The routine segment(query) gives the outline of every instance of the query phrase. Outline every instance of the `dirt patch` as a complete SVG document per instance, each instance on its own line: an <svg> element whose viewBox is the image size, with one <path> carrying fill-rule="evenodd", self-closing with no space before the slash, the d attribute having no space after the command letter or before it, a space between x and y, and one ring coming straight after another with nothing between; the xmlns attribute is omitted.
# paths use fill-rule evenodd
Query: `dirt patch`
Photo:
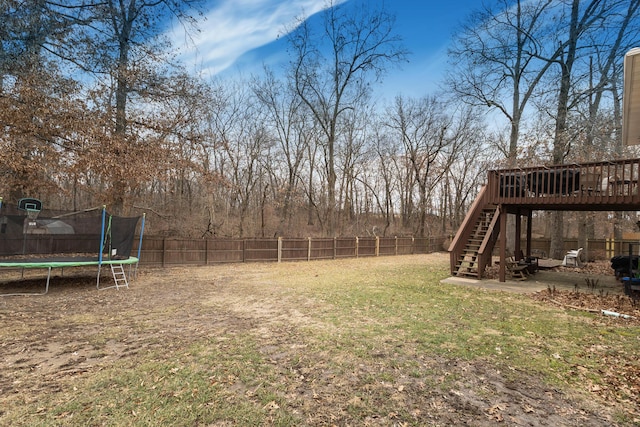
<svg viewBox="0 0 640 427"><path fill-rule="evenodd" d="M523 425L606 426L615 425L611 404L616 396L603 390L592 403L549 386L530 374L495 365L485 360L466 361L441 357L426 357L411 342L381 342L368 362L338 361L345 368L339 373L327 363L327 353L307 346L309 329L338 334L337 326L320 321L311 313L331 310L326 304L287 288L270 286L262 278L274 264L258 264L148 270L141 273L130 289L97 291L94 277L53 278L49 295L0 298L0 323L6 332L0 334L0 408L35 402L44 394L58 393L73 384L72 379L85 377L115 364L125 365L137 355L157 348L168 354L181 351L190 344L205 338L224 346L224 340L240 332L251 332L263 357L279 374L270 385L284 395L289 409L310 425L497 425ZM536 298L544 304L580 304L564 294L554 294L554 302L540 293ZM36 290L43 288L42 278L0 286ZM240 397L251 397L254 390L237 380L231 386ZM383 414L363 414L362 408L389 407L390 401L395 409ZM329 268L330 263L301 264L288 270ZM425 261L437 263L447 262L444 255L431 255ZM414 257L396 257L385 262L415 262ZM400 369L409 360L417 374ZM349 268L347 262L336 262L336 268ZM372 381L373 373L377 379L382 375L387 381ZM623 360L610 360L618 367ZM584 301L587 305L597 307L593 301ZM6 409L0 409L0 423ZM625 307L607 305L621 311Z"/></svg>

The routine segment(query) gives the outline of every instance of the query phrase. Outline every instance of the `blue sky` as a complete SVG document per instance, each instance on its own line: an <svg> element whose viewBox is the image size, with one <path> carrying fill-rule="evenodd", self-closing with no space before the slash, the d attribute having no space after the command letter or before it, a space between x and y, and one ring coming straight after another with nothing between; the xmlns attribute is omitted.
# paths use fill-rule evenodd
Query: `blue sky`
<svg viewBox="0 0 640 427"><path fill-rule="evenodd" d="M326 4L325 0L209 0L206 14L207 20L201 26L201 33L194 38L193 43L183 48L182 60L190 67L204 70L207 74L228 77L235 75L248 76L253 73L260 73L264 62L275 69L287 60L284 36L286 27L291 26L298 16L311 16L321 11ZM382 98L391 98L399 93L412 96L432 94L437 90L437 83L441 81L446 60L446 50L453 33L470 12L480 6L480 0L386 0L385 8L397 16L396 31L404 40L405 45L411 53L408 64L404 64L400 69L392 68L376 94ZM184 35L174 32L174 38L177 43L184 40ZM345 0L356 3L362 0ZM367 0L376 3L382 0Z"/></svg>

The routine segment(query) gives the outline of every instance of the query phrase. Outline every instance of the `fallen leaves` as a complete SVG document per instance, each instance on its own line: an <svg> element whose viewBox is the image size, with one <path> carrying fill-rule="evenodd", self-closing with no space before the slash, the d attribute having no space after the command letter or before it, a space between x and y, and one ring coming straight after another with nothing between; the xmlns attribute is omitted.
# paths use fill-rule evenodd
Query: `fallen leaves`
<svg viewBox="0 0 640 427"><path fill-rule="evenodd" d="M532 298L538 301L552 304L558 306L562 306L569 309L600 313L604 310L627 315L634 318L607 316L602 318L626 325L640 325L640 305L631 298L624 295L604 295L587 292L581 292L562 290L556 290L551 288L532 294Z"/></svg>
<svg viewBox="0 0 640 427"><path fill-rule="evenodd" d="M601 382L595 383L589 379L591 369L583 366L575 366L575 372L585 383L586 390L599 396L609 402L616 402L622 400L629 400L640 406L640 364L637 359L629 359L629 354L616 351L611 347L605 344L594 344L584 350L590 360L598 360L598 369ZM582 307L587 307L592 311L609 310L634 316L633 319L605 316L598 317L595 321L622 327L634 327L640 324L640 308L630 297L618 295L602 295L584 292L563 291L548 289L532 295L534 299L543 302L551 303L555 305L559 303L568 308L578 310ZM560 355L556 353L551 356L558 360Z"/></svg>
<svg viewBox="0 0 640 427"><path fill-rule="evenodd" d="M500 404L496 404L491 407L486 409L486 412L489 418L490 419L495 421L500 422L504 421L504 416L503 418L502 412L506 410L506 404L502 404L498 403Z"/></svg>

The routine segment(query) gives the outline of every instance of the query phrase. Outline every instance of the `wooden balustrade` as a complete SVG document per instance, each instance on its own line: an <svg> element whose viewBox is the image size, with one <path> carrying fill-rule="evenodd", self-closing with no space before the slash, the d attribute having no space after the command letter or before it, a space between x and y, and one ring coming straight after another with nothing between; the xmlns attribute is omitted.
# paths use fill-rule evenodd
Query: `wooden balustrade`
<svg viewBox="0 0 640 427"><path fill-rule="evenodd" d="M615 161L574 164L493 170L488 172L488 199L490 203L498 205L515 205L531 209L552 210L634 210L640 207L640 195L638 189L638 183L640 176L640 159L627 159Z"/></svg>

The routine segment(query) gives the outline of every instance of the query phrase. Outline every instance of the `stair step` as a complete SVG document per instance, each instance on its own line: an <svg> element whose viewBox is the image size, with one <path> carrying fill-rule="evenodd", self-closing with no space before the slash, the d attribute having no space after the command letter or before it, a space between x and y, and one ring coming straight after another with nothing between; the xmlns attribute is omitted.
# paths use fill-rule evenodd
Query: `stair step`
<svg viewBox="0 0 640 427"><path fill-rule="evenodd" d="M477 271L459 271L455 274L458 276L463 276L478 277L478 275Z"/></svg>
<svg viewBox="0 0 640 427"><path fill-rule="evenodd" d="M464 262L456 264L456 269L469 268L477 268L477 262Z"/></svg>

